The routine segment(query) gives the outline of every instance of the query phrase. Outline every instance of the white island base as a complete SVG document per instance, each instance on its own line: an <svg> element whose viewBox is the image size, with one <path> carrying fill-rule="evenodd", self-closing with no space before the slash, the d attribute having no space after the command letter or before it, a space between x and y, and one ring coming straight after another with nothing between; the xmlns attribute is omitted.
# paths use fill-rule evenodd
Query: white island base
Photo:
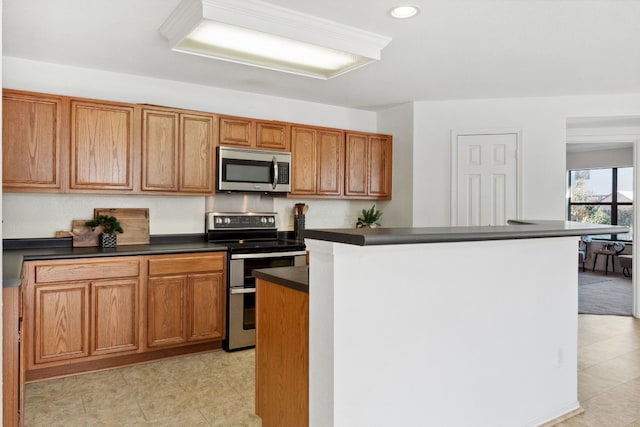
<svg viewBox="0 0 640 427"><path fill-rule="evenodd" d="M311 239L305 241L310 252L310 359L310 427L402 426L453 427L501 427L537 426L568 414L581 412L577 396L577 236L504 240L361 246Z"/></svg>

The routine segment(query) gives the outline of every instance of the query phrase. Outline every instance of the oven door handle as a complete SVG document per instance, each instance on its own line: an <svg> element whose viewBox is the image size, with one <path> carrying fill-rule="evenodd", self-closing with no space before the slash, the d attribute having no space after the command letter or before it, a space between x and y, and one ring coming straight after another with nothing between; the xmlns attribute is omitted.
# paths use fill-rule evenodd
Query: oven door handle
<svg viewBox="0 0 640 427"><path fill-rule="evenodd" d="M287 252L278 252L262 253L240 254L232 254L230 259L244 259L267 258L271 258L293 256L306 255L306 251L291 251Z"/></svg>
<svg viewBox="0 0 640 427"><path fill-rule="evenodd" d="M230 292L232 295L239 294L245 294L256 293L256 288L230 288Z"/></svg>

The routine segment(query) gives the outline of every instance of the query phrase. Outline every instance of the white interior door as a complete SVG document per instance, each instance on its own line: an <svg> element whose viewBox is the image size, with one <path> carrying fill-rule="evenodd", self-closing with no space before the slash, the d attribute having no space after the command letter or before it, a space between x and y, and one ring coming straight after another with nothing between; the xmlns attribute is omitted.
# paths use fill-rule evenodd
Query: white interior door
<svg viewBox="0 0 640 427"><path fill-rule="evenodd" d="M518 219L518 162L519 132L484 132L468 133L454 132L452 136L452 225L476 226L481 225L504 225L510 219Z"/></svg>

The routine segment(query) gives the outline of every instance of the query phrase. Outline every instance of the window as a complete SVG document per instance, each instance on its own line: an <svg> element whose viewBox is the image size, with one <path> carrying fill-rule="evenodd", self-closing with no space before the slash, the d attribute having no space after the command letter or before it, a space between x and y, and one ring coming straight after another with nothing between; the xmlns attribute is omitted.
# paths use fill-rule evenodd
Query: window
<svg viewBox="0 0 640 427"><path fill-rule="evenodd" d="M568 210L568 219L572 221L601 224L622 225L629 227L630 232L624 234L591 236L597 238L627 241L631 241L633 237L633 167L619 168L593 169L570 170L568 176L569 197Z"/></svg>

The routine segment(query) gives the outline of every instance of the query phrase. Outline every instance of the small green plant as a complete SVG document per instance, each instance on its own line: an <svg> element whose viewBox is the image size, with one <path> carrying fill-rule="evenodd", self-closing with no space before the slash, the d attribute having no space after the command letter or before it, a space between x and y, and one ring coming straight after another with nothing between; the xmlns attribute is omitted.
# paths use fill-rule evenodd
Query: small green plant
<svg viewBox="0 0 640 427"><path fill-rule="evenodd" d="M98 215L92 220L86 222L85 225L93 229L99 226L102 228L103 232L107 234L125 233L116 217L112 216L104 215Z"/></svg>
<svg viewBox="0 0 640 427"><path fill-rule="evenodd" d="M359 218L363 224L368 225L376 224L379 225L378 222L382 215L381 211L376 209L375 204L369 209L362 209L362 218Z"/></svg>

